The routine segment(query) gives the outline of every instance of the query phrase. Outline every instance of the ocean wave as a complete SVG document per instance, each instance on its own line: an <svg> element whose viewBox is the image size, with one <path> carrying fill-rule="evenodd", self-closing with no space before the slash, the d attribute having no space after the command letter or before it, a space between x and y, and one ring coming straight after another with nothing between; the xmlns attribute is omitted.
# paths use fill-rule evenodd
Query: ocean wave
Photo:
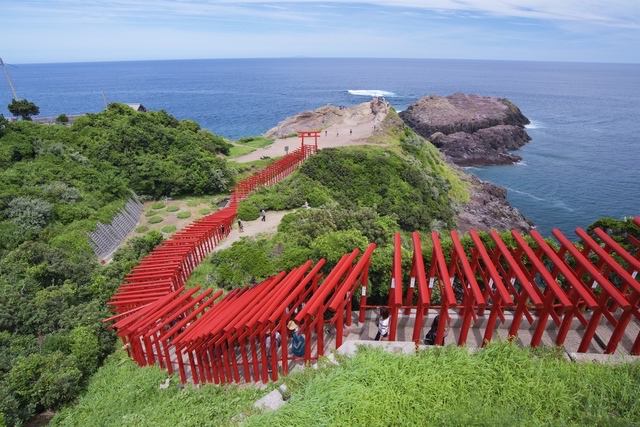
<svg viewBox="0 0 640 427"><path fill-rule="evenodd" d="M546 199L542 198L541 198L530 193L514 189L509 187L504 187L509 191L527 196L537 201L543 201Z"/></svg>
<svg viewBox="0 0 640 427"><path fill-rule="evenodd" d="M530 120L530 123L526 125L525 124L525 129L537 129L546 128L546 125L543 123L538 121Z"/></svg>
<svg viewBox="0 0 640 427"><path fill-rule="evenodd" d="M574 212L574 209L573 209L568 206L561 200L557 200L553 202L553 207L559 208L569 212Z"/></svg>
<svg viewBox="0 0 640 427"><path fill-rule="evenodd" d="M397 95L395 93L381 90L348 90L348 93L352 95L358 96L377 97L393 97Z"/></svg>

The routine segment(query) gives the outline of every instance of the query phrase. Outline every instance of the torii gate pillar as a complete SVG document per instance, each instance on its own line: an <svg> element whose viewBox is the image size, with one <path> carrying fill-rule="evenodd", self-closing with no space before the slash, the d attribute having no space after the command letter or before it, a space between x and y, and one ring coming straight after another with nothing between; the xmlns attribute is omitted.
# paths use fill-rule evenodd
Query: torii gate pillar
<svg viewBox="0 0 640 427"><path fill-rule="evenodd" d="M304 150L304 148L305 142L304 144L305 137L308 138L314 138L314 143L315 151L317 151L318 147L318 139L320 136L320 130L315 130L317 131L297 131L298 135L301 140L301 149Z"/></svg>

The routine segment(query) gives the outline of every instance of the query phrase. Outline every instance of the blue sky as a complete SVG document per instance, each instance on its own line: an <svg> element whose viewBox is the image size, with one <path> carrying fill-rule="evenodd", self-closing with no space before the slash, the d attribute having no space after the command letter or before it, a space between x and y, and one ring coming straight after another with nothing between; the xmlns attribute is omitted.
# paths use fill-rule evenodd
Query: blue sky
<svg viewBox="0 0 640 427"><path fill-rule="evenodd" d="M300 1L162 0L2 0L0 7L0 57L11 64L32 63L164 59L312 57L436 58L640 63L640 0L404 0Z"/></svg>

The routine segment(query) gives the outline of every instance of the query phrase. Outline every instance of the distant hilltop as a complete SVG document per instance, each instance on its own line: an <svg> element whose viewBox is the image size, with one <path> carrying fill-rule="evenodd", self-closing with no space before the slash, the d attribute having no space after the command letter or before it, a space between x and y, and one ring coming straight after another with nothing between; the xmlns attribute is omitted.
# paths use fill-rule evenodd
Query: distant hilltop
<svg viewBox="0 0 640 427"><path fill-rule="evenodd" d="M327 105L312 111L306 111L285 119L264 135L277 140L271 146L237 159L241 162L255 160L262 155L276 156L283 152L283 147L292 143L284 137L298 130L311 129L324 129L318 146L324 148L368 144L387 145L389 128L401 129L406 125L419 127L415 131L428 140L446 138L448 144L435 144L445 156L449 165L457 170L459 165L469 165L468 159L475 159L475 164L503 164L516 162L521 158L511 154L505 150L516 149L530 139L524 131L524 124L529 122L516 106L506 100L472 95L456 94L446 98L430 96L421 99L409 107L410 113L400 113L402 120L382 97L374 97L371 101L352 107L343 107ZM457 214L457 229L462 232L472 230L508 230L529 231L534 224L508 203L506 189L479 179L475 176L461 171L460 178L468 183L469 201L460 205ZM521 145L504 140L513 133L513 140L523 141ZM462 144L468 140L475 144ZM463 142L457 147L457 141Z"/></svg>
<svg viewBox="0 0 640 427"><path fill-rule="evenodd" d="M529 119L523 115L519 108L507 99L458 93L445 97L433 95L422 98L400 113L401 119L417 133L431 142L459 166L473 166L511 164L518 162L522 158L508 152L520 148L531 139L524 129L525 125L530 123Z"/></svg>

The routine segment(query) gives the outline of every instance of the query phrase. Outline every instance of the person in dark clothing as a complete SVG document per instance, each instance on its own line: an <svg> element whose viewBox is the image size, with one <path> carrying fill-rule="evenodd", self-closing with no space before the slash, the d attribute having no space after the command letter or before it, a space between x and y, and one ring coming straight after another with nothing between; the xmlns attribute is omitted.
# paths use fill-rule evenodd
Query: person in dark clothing
<svg viewBox="0 0 640 427"><path fill-rule="evenodd" d="M424 343L426 345L436 345L438 325L439 327L439 315L436 315L430 328L430 329L425 336ZM444 344L445 338L447 335L447 329L445 328L444 334L441 342L437 344L443 346Z"/></svg>

